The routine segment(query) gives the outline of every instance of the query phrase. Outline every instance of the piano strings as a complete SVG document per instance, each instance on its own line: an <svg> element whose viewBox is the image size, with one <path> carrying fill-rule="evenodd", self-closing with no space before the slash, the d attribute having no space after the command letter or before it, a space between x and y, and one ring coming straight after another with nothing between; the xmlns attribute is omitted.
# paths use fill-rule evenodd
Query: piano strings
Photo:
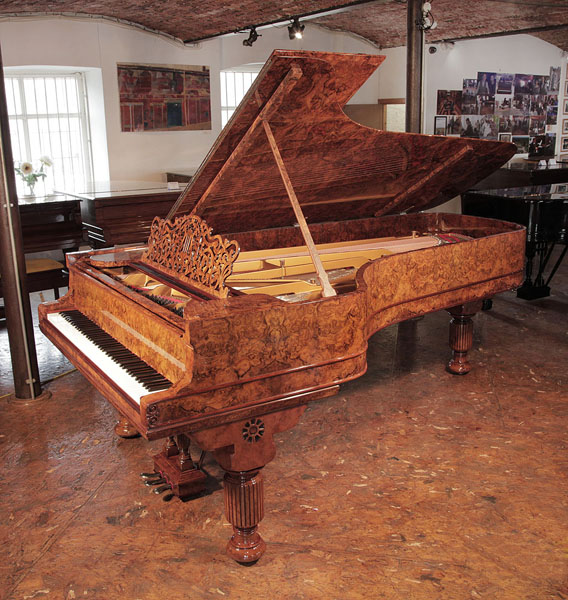
<svg viewBox="0 0 568 600"><path fill-rule="evenodd" d="M322 291L306 246L241 252L233 266L233 273L227 279L227 284L231 289L233 296L237 293L252 294L267 294L288 302L318 299ZM391 254L410 251L470 239L466 236L417 235L397 238L390 237L315 245L332 285L338 294L354 290L356 271L366 263ZM185 305L191 301L192 297L160 281L153 275L138 271L135 266L123 267L110 267L103 270L108 274L128 287L181 316Z"/></svg>

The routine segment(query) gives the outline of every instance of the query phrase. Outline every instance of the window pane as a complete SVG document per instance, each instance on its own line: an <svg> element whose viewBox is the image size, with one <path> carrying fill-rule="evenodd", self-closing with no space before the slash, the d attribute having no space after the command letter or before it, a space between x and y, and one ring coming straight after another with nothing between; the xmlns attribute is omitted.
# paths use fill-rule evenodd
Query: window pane
<svg viewBox="0 0 568 600"><path fill-rule="evenodd" d="M41 166L40 157L49 156L53 161L53 166L47 169L46 181L39 180L34 192L39 195L50 192L54 189L71 189L91 179L91 167L89 147L86 132L88 128L88 120L82 100L84 85L82 74L64 75L55 74L35 75L25 73L17 76L12 75L6 78L6 87L11 99L9 106L13 116L10 120L13 156L16 162L28 161L32 162L34 169L39 170ZM17 178L18 184L18 193L26 193L21 178ZM25 102L19 95L20 84L24 92Z"/></svg>
<svg viewBox="0 0 568 600"><path fill-rule="evenodd" d="M46 103L47 107L47 112L50 114L57 114L59 110L57 99L56 82L55 78L46 78L45 81Z"/></svg>
<svg viewBox="0 0 568 600"><path fill-rule="evenodd" d="M239 104L244 95L244 80L243 73L236 73L235 76L235 102L234 106Z"/></svg>
<svg viewBox="0 0 568 600"><path fill-rule="evenodd" d="M6 94L8 114L11 115L19 115L22 111L20 94L19 83L9 78L5 79L6 89Z"/></svg>
<svg viewBox="0 0 568 600"><path fill-rule="evenodd" d="M10 134L13 158L15 163L23 162L25 156L24 143L24 131L23 129L24 125L22 119L11 118L9 121L10 127Z"/></svg>
<svg viewBox="0 0 568 600"><path fill-rule="evenodd" d="M221 72L221 106L226 106L227 104L227 75L225 72Z"/></svg>
<svg viewBox="0 0 568 600"><path fill-rule="evenodd" d="M67 111L70 113L75 113L79 112L78 93L76 82L76 80L68 77L65 82L66 83L67 93L66 95L68 103Z"/></svg>
<svg viewBox="0 0 568 600"><path fill-rule="evenodd" d="M231 72L227 72L226 75L227 97L227 102L226 106L230 107L235 105L235 74Z"/></svg>

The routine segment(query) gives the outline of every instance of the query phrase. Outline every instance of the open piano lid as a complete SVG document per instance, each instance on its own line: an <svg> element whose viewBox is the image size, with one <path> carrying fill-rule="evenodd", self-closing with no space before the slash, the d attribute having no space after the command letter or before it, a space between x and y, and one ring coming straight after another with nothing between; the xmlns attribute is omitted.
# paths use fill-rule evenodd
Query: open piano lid
<svg viewBox="0 0 568 600"><path fill-rule="evenodd" d="M491 173L513 155L516 148L513 144L483 140L380 131L355 123L342 110L343 106L384 60L384 56L283 50L275 50L191 181L170 212L169 218L189 213L198 214L217 234L292 225L297 221L261 119L268 121L302 210L308 223L345 220L428 209L451 199Z"/></svg>

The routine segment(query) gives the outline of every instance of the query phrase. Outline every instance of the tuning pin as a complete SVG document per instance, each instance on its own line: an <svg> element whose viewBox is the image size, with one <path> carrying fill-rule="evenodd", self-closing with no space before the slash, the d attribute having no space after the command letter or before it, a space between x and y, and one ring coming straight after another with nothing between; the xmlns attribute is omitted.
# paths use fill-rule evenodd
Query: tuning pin
<svg viewBox="0 0 568 600"><path fill-rule="evenodd" d="M155 494L159 494L167 490L171 490L171 488L169 484L165 484L152 490Z"/></svg>
<svg viewBox="0 0 568 600"><path fill-rule="evenodd" d="M151 479L159 477L161 477L160 473L154 472L148 473L142 472L144 473L140 473L140 477L144 479Z"/></svg>
<svg viewBox="0 0 568 600"><path fill-rule="evenodd" d="M160 478L158 479L145 481L145 485L148 486L153 486L162 484L166 483L166 480L164 478Z"/></svg>

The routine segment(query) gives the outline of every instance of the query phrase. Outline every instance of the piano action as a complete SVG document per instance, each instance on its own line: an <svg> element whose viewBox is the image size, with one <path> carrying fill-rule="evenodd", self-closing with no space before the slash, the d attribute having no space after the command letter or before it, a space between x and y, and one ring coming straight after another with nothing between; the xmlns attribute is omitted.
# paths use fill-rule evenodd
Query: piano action
<svg viewBox="0 0 568 600"><path fill-rule="evenodd" d="M178 495L189 495L203 488L203 475L190 456L189 443L211 452L225 471L225 513L234 530L226 550L237 562L256 562L266 548L257 528L263 516L263 468L275 455L274 435L295 426L308 403L336 393L340 384L365 374L367 339L386 326L443 308L451 312L449 371L460 375L469 372L467 353L472 344L472 317L484 299L514 287L522 281L525 232L522 226L478 217L420 212L459 194L511 157L514 145L489 141L377 131L352 122L341 108L382 61L383 57L312 52L275 51L168 217L153 220L148 246L97 250L69 255L70 289L64 299L40 306L40 328L122 415L120 433L138 432L149 440L165 438L165 449L155 457L155 468Z"/></svg>

